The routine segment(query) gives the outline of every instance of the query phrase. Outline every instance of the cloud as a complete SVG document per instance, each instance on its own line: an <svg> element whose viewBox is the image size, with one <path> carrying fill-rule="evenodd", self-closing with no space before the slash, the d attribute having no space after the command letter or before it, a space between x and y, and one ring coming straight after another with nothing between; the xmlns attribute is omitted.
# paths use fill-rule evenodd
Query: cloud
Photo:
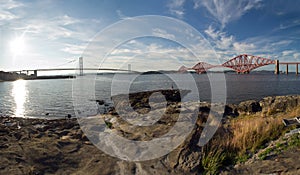
<svg viewBox="0 0 300 175"><path fill-rule="evenodd" d="M159 43L155 42L150 42L146 40L133 40L135 41L130 41L121 46L110 53L105 61L102 66L105 67L116 67L129 64L130 63L135 70L177 70L180 66L184 65L192 67L197 61L194 55L187 49L181 46L171 46L167 44Z"/></svg>
<svg viewBox="0 0 300 175"><path fill-rule="evenodd" d="M199 0L194 0L194 4L193 8L196 9L200 8L201 4L201 1Z"/></svg>
<svg viewBox="0 0 300 175"><path fill-rule="evenodd" d="M204 32L211 38L207 38L211 41L215 48L217 48L219 50L226 50L231 49L234 42L234 37L232 35L228 36L227 36L225 32L218 31L211 26L209 26L208 29L207 28Z"/></svg>
<svg viewBox="0 0 300 175"><path fill-rule="evenodd" d="M116 10L116 12L119 18L122 19L126 19L131 18L127 16L123 14L124 13L120 10Z"/></svg>
<svg viewBox="0 0 300 175"><path fill-rule="evenodd" d="M92 20L88 19L80 19L74 18L68 15L62 15L51 18L43 19L45 18L32 18L16 22L11 24L11 28L17 31L24 31L34 37L45 38L50 40L69 39L73 39L83 41L88 41L95 33L95 31L91 31L91 26L99 24L99 21Z"/></svg>
<svg viewBox="0 0 300 175"><path fill-rule="evenodd" d="M1 9L10 9L17 8L25 5L23 3L12 0L0 0L1 5Z"/></svg>
<svg viewBox="0 0 300 175"><path fill-rule="evenodd" d="M300 52L296 52L298 53L294 53L293 56L295 59L300 59Z"/></svg>
<svg viewBox="0 0 300 175"><path fill-rule="evenodd" d="M186 0L172 0L167 4L168 10L169 8L169 13L181 19L181 17L182 19L185 13L184 6L183 8L185 1Z"/></svg>
<svg viewBox="0 0 300 175"><path fill-rule="evenodd" d="M165 38L172 40L176 39L175 38L175 36L174 35L169 33L166 31L159 28L155 28L152 30L152 34L155 36Z"/></svg>
<svg viewBox="0 0 300 175"><path fill-rule="evenodd" d="M82 22L78 19L74 18L67 15L62 15L64 16L59 16L53 19L58 21L56 22L60 25L66 26L69 25L78 23Z"/></svg>
<svg viewBox="0 0 300 175"><path fill-rule="evenodd" d="M246 13L252 9L255 9L261 7L261 0L229 0L231 1L223 0L194 0L194 9L198 9L201 6L205 7L210 14L220 23L222 28L223 28L230 22L238 19Z"/></svg>
<svg viewBox="0 0 300 175"><path fill-rule="evenodd" d="M100 22L98 19L88 18L75 18L70 15L65 13L57 12L52 8L56 7L52 1L42 1L37 3L25 2L27 1L21 2L13 0L0 0L0 24L5 24L5 27L11 31L7 33L18 35L20 33L24 33L29 36L33 38L37 38L41 40L46 39L51 41L56 40L73 39L75 40L72 42L83 41L85 42L95 35L98 29ZM37 10L33 12L31 9Z"/></svg>
<svg viewBox="0 0 300 175"><path fill-rule="evenodd" d="M249 43L241 42L243 43L238 42L234 42L236 43L233 43L233 46L234 50L240 53L248 51L248 52L250 51L254 51L252 50L256 49L256 47L253 43Z"/></svg>
<svg viewBox="0 0 300 175"><path fill-rule="evenodd" d="M81 45L69 44L65 44L65 47L60 50L62 51L70 54L77 55L81 55L86 47L86 45Z"/></svg>
<svg viewBox="0 0 300 175"><path fill-rule="evenodd" d="M247 38L243 40L237 40L233 35L229 35L225 32L220 31L213 28L210 26L204 31L208 37L208 39L219 56L224 59L224 61L231 59L231 58L240 54L249 54L263 57L273 59L278 59L284 61L293 61L300 58L300 52L293 50L287 49L295 42L292 40L286 39L276 36L258 36L250 38Z"/></svg>
<svg viewBox="0 0 300 175"><path fill-rule="evenodd" d="M26 60L30 60L29 65L48 66L54 66L64 58L69 57L77 57L82 54L88 41L95 35L101 22L100 20L91 18L87 19L83 18L76 18L68 14L41 15L31 16L30 13L22 13L22 8L21 11L17 10L13 10L23 18L16 18L6 23L5 27L9 29L9 33L7 30L7 38L5 42L9 42L13 37L17 37L20 35L24 35L29 40L25 43L31 48L30 53L33 54L39 54L39 57L30 55L23 55L22 59ZM42 60L51 60L51 63L45 64L42 65L42 62L36 61L35 58ZM11 56L11 52L6 52L3 57L10 58ZM26 8L30 6L26 4ZM25 66L25 62L21 64Z"/></svg>
<svg viewBox="0 0 300 175"><path fill-rule="evenodd" d="M270 43L270 46L276 48L277 47L281 47L286 46L292 43L294 41L290 40L286 40L288 39L284 40L277 41Z"/></svg>
<svg viewBox="0 0 300 175"><path fill-rule="evenodd" d="M290 55L294 53L294 51L290 50L286 50L282 51L282 56L285 56Z"/></svg>
<svg viewBox="0 0 300 175"><path fill-rule="evenodd" d="M28 21L27 20L27 25L24 27L17 28L17 29L26 31L26 33L30 33L39 37L42 35L47 38L51 40L54 40L64 38L69 38L74 36L75 34L75 32L70 29L66 28L64 25L60 25L61 21L55 19L46 21L41 19L33 19Z"/></svg>
<svg viewBox="0 0 300 175"><path fill-rule="evenodd" d="M23 3L12 0L0 0L0 5L1 3L0 10L0 24L6 21L8 21L19 18L19 16L13 13L12 10L23 6L25 5Z"/></svg>
<svg viewBox="0 0 300 175"><path fill-rule="evenodd" d="M217 39L220 35L220 32L218 32L214 29L213 28L211 25L207 28L209 29L204 30L204 31L207 35L213 39Z"/></svg>
<svg viewBox="0 0 300 175"><path fill-rule="evenodd" d="M1 11L0 9L0 22L3 21L9 21L10 20L19 18L19 17L15 15L8 11L2 11L4 10Z"/></svg>
<svg viewBox="0 0 300 175"><path fill-rule="evenodd" d="M295 19L297 20L290 21L286 23L282 24L281 23L278 29L281 30L283 30L299 26L300 24L300 19Z"/></svg>
<svg viewBox="0 0 300 175"><path fill-rule="evenodd" d="M282 57L294 58L295 59L300 59L300 52L299 52L295 50L285 50L280 53L282 53Z"/></svg>
<svg viewBox="0 0 300 175"><path fill-rule="evenodd" d="M229 48L233 45L234 39L232 35L230 36L221 35L219 40L217 40L216 44L218 45L216 46L220 49L224 49L225 50Z"/></svg>

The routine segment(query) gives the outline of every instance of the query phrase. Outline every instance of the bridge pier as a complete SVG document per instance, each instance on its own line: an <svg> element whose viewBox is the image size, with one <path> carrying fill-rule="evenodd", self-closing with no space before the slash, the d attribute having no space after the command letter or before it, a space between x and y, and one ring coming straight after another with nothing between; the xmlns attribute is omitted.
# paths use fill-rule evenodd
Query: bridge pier
<svg viewBox="0 0 300 175"><path fill-rule="evenodd" d="M279 60L275 60L275 74L279 74Z"/></svg>
<svg viewBox="0 0 300 175"><path fill-rule="evenodd" d="M299 66L300 62L280 62L280 64L278 60L275 60L275 74L279 74L279 65L281 64L286 66L286 69L285 74L289 74L289 65L295 65L296 67L295 71L295 75L298 75L299 73Z"/></svg>
<svg viewBox="0 0 300 175"><path fill-rule="evenodd" d="M36 79L37 75L37 70L34 70L34 75L33 75Z"/></svg>

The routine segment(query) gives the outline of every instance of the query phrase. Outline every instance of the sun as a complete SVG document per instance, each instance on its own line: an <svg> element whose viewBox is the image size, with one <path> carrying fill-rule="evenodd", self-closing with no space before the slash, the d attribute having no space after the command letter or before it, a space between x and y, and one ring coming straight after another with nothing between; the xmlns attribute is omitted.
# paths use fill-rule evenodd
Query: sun
<svg viewBox="0 0 300 175"><path fill-rule="evenodd" d="M10 49L13 54L18 55L22 54L26 50L26 46L24 37L22 35L21 37L17 37L10 42Z"/></svg>

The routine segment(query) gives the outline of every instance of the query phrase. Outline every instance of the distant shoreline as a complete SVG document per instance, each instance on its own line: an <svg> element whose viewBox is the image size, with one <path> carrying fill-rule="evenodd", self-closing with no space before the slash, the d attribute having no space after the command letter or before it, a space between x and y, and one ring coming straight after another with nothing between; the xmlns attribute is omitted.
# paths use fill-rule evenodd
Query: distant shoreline
<svg viewBox="0 0 300 175"><path fill-rule="evenodd" d="M34 77L22 78L15 78L7 80L1 80L0 78L0 82L5 82L20 80L20 79L23 80L35 80L50 79L72 79L76 77L77 76L69 75L57 75L55 76L40 76L36 77L32 78Z"/></svg>
<svg viewBox="0 0 300 175"><path fill-rule="evenodd" d="M77 76L69 75L57 75L55 76L39 76L36 78L33 79L63 79L74 78Z"/></svg>
<svg viewBox="0 0 300 175"><path fill-rule="evenodd" d="M39 76L27 75L19 74L21 75L17 74L14 76L10 76L5 78L1 78L0 76L0 82L10 81L14 81L19 79L28 80L50 79L61 79L76 78L76 75L59 75ZM175 71L164 71L160 70L158 71L154 71L140 72L141 75L147 75L166 74L187 74L200 75L195 72L185 72L183 73ZM235 74L240 75L234 71L230 70L226 70L224 71L207 71L207 72L200 74L202 75L211 74ZM258 75L273 74L274 76L274 72L272 71L266 70L263 70L259 71L253 71L247 74ZM100 73L96 73L96 75L105 75L124 74L137 74L135 73L129 73L109 72L98 72ZM95 75L95 73L87 73L84 75ZM296 75L296 72L289 72L289 74L294 75ZM281 71L279 75L286 75L285 73ZM9 72L4 72L7 73Z"/></svg>

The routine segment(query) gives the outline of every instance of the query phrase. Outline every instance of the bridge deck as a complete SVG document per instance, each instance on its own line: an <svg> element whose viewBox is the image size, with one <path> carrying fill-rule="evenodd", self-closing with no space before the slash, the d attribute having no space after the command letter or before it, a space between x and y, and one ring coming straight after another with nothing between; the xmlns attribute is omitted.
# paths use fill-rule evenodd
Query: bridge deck
<svg viewBox="0 0 300 175"><path fill-rule="evenodd" d="M46 69L47 68L43 69L32 69L28 70L12 71L8 71L11 72L25 72L30 71L28 72L37 71L68 71L77 70L81 70L80 68L56 68L50 69L52 68ZM135 71L123 69L107 68L84 68L83 70L100 71L98 70L107 71L115 71L130 72L137 72L139 71Z"/></svg>
<svg viewBox="0 0 300 175"><path fill-rule="evenodd" d="M300 62L280 62L279 60L279 64L300 64Z"/></svg>

